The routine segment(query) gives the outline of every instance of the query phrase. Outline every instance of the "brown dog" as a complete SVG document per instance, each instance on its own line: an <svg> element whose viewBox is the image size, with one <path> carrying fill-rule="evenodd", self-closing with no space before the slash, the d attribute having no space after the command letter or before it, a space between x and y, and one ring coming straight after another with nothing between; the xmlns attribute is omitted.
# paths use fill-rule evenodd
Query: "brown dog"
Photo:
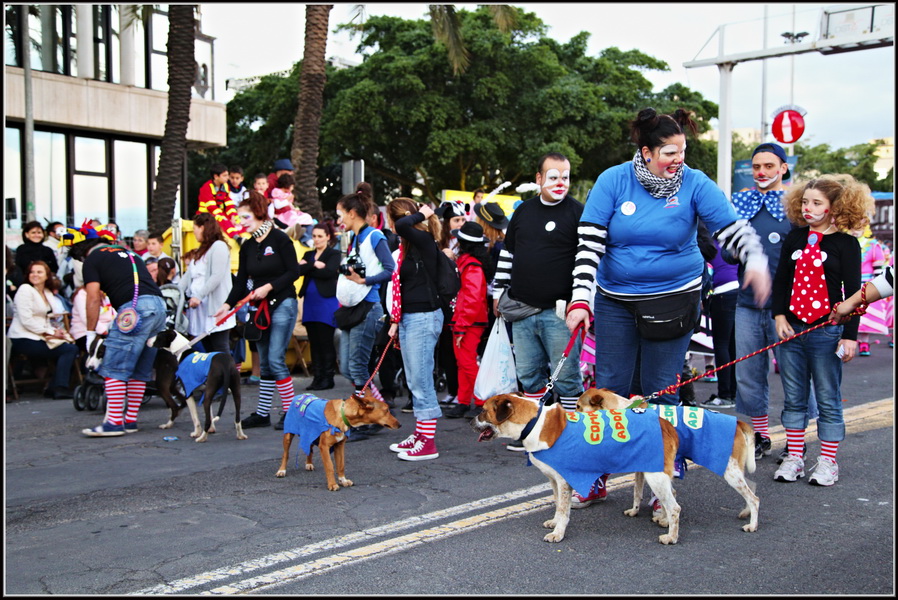
<svg viewBox="0 0 898 600"><path fill-rule="evenodd" d="M288 410L285 420L283 440L283 455L275 477L286 477L290 446L295 435L300 435L300 443L307 456L305 470L313 471L312 450L316 442L320 452L327 482L327 489L337 491L341 486L348 487L353 485L352 481L345 477L345 454L346 432L351 428L366 424L376 424L395 429L402 426L391 413L386 403L379 401L372 396L369 389L363 398L355 394L347 399L324 400L308 394L295 397ZM335 459L331 460L332 451Z"/></svg>
<svg viewBox="0 0 898 600"><path fill-rule="evenodd" d="M759 498L754 494L755 484L745 479L745 472L753 473L755 469L754 432L749 424L737 420L732 447L721 449L730 453L723 477L746 501L746 507L738 514L741 519L750 517L750 522L742 527L745 532L755 532L758 526ZM641 398L626 399L605 388L598 389L592 388L583 393L577 403L577 411L588 412L599 410L625 409ZM684 436L680 436L681 445L680 450L688 458L693 459ZM675 412L668 409L659 411L661 418L675 418ZM642 492L642 485L637 475L636 483L639 487L640 497ZM648 405L644 399L638 406L645 409ZM690 435L698 435L698 430L689 429ZM663 525L665 517L662 513L658 521ZM691 411L703 411L703 409L692 408Z"/></svg>
<svg viewBox="0 0 898 600"><path fill-rule="evenodd" d="M582 438L581 429L571 428L565 437L565 430L575 422L587 435L597 423L604 436L589 442L594 447L603 446L614 451L614 446L624 446L611 438L618 435L615 425L628 422L633 428L622 425L636 444L646 443L664 455L650 457L649 463L656 464L663 458L663 470L645 472L643 477L671 517L667 520L668 532L658 538L662 544L675 544L678 539L680 505L676 503L671 484L678 441L676 430L668 421L658 418L656 426L652 427L652 416L630 411L610 411L591 422L589 415L578 413L567 413L559 403L546 408L529 399L511 393L492 397L485 402L483 410L470 424L480 433L479 441L491 440L495 436L522 440L532 463L550 480L556 509L553 518L544 522L543 526L554 530L543 538L548 542L559 542L564 538L570 515L572 486L559 470L568 473L566 467L576 463L593 469L598 463L599 471L590 474L587 485L591 484L609 462L595 463L591 455L578 455L576 447L559 458L557 454L550 460L547 453L557 442L560 449L568 448L570 438ZM634 486L634 506L625 512L629 517L638 514L643 488L641 480L638 493ZM637 433L636 422L640 418L645 425L644 433ZM611 433L604 429L600 418L607 422ZM568 461L567 465L559 464L559 460Z"/></svg>

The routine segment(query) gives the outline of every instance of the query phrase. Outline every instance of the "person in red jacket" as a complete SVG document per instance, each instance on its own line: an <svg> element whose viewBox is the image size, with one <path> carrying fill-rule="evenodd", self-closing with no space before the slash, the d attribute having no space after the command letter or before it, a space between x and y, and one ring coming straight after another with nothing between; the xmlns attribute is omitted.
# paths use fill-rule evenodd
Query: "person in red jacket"
<svg viewBox="0 0 898 600"><path fill-rule="evenodd" d="M453 336L455 356L458 368L458 402L445 413L446 418L474 418L480 411L485 399L474 397L474 385L479 369L477 361L478 346L488 322L486 298L487 294L487 282L493 278L494 270L482 226L470 220L454 233L459 243L459 254L457 265L461 281L461 287L457 295L454 312L450 325Z"/></svg>
<svg viewBox="0 0 898 600"><path fill-rule="evenodd" d="M231 238L238 238L243 231L243 227L238 224L236 205L230 196L229 173L227 167L221 164L214 164L210 169L211 179L202 185L199 192L199 206L196 214L206 212L211 213L219 224L223 232Z"/></svg>
<svg viewBox="0 0 898 600"><path fill-rule="evenodd" d="M294 175L294 167L289 159L278 159L273 164L273 172L269 174L267 178L268 182L268 186L264 193L265 196L268 200L272 198L271 193L277 186L277 182L280 177L285 174Z"/></svg>

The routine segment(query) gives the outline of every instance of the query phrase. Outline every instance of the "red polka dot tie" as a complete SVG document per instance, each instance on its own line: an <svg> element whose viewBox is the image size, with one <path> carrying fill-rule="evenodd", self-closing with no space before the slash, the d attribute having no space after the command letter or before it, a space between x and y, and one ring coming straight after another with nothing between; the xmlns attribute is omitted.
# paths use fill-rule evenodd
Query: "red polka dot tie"
<svg viewBox="0 0 898 600"><path fill-rule="evenodd" d="M808 243L797 260L789 310L805 323L811 323L830 313L830 307L820 247L821 234L812 231L808 237Z"/></svg>
<svg viewBox="0 0 898 600"><path fill-rule="evenodd" d="M391 322L399 322L401 318L402 307L401 302L401 285L399 273L401 265L405 255L405 248L404 244L400 244L398 260L394 271L392 274L392 299L390 316Z"/></svg>

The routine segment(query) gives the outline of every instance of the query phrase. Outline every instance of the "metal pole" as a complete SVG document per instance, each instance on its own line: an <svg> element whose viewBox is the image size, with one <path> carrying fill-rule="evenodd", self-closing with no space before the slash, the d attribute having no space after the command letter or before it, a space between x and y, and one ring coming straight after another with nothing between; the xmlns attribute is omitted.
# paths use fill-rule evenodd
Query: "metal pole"
<svg viewBox="0 0 898 600"><path fill-rule="evenodd" d="M761 99L761 123L760 142L765 143L768 130L768 126L766 110L767 90L767 61L765 58L762 62L762 76ZM764 4L763 37L763 49L767 48L768 5Z"/></svg>
<svg viewBox="0 0 898 600"><path fill-rule="evenodd" d="M34 164L34 127L33 104L33 87L31 63L31 39L26 6L22 13L22 52L24 75L25 114L24 141L24 159L25 181L24 189L25 201L25 222L36 221Z"/></svg>
<svg viewBox="0 0 898 600"><path fill-rule="evenodd" d="M717 178L718 185L727 196L731 194L732 171L732 151L731 112L732 108L731 93L733 63L726 63L718 65L720 76L719 125L718 159L717 164L718 169ZM718 29L719 35L719 55L724 57L724 36L725 26L721 25Z"/></svg>

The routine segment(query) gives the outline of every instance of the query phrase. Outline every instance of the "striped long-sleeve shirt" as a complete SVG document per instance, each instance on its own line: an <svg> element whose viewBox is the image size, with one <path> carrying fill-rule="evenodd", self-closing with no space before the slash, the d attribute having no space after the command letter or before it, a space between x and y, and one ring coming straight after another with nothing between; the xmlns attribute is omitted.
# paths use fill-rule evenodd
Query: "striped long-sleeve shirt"
<svg viewBox="0 0 898 600"><path fill-rule="evenodd" d="M703 220L721 245L750 269L766 268L766 258L758 237L746 220L738 220L733 208L717 185L701 172L686 167L681 188L674 196L665 199L652 197L637 180L630 162L609 169L600 175L588 198L578 229L578 247L574 270L573 302L591 311L593 299L597 290L609 297L625 300L639 300L701 289L704 261L696 241L697 221Z"/></svg>

